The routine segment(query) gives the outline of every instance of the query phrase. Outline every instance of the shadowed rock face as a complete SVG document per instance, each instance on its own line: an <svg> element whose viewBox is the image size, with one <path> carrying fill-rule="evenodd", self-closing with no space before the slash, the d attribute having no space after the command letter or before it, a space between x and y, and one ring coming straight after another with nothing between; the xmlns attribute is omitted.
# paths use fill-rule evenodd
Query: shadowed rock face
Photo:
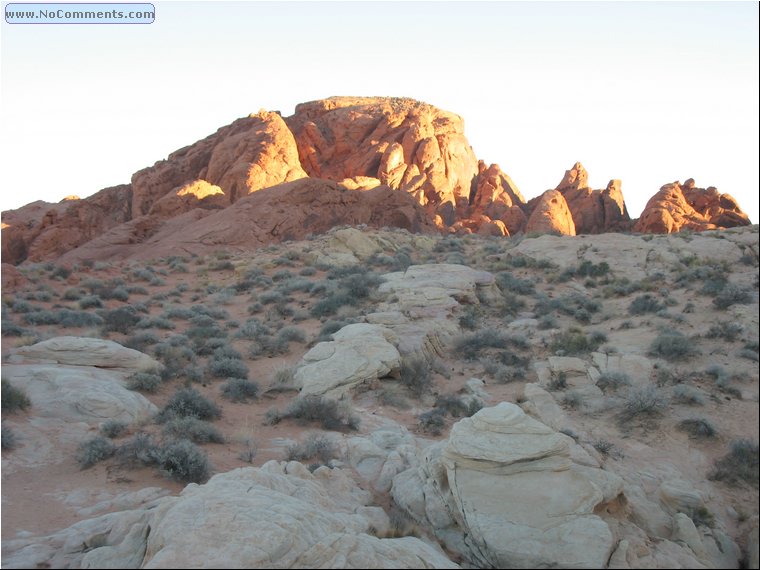
<svg viewBox="0 0 760 570"><path fill-rule="evenodd" d="M643 233L671 233L686 229L698 231L749 225L750 221L748 217L740 208L736 201L729 194L720 194L715 187L697 188L693 179L689 179L682 185L678 182L666 184L650 199L640 217L634 226L634 230Z"/></svg>
<svg viewBox="0 0 760 570"><path fill-rule="evenodd" d="M203 139L134 174L130 184L107 188L84 200L69 197L57 204L38 201L2 214L2 254L4 263L54 260L79 248L98 259L108 258L96 249L104 246L113 255L127 254L117 246L140 244L157 235L193 234L193 225L220 209L224 212L251 193L306 178L323 180L304 187L314 194L289 205L298 209L331 202L317 195L328 180L360 195L382 186L389 202L377 205L374 198L353 198L323 217L325 221L310 231L324 231L333 225L378 222L415 231L440 231L505 236L523 232L552 232L567 235L630 230L632 226L618 180L612 180L604 190L589 189L587 172L579 162L569 169L554 192L526 202L513 180L496 165L478 161L464 134L464 121L460 116L409 98L334 97L298 105L293 115L284 119L276 112L263 111L237 120ZM682 187L676 183L664 186L648 205L634 229L646 233L743 226L750 222L731 196L719 194L714 188L699 189L690 180ZM235 242L242 247L257 247L280 238L246 230L240 233L256 237L251 243ZM245 224L269 224L262 218L273 210L272 204L253 212ZM315 213L290 211L294 219L304 220ZM367 208L377 208L370 222L356 222L366 217ZM420 208L411 214L411 203ZM349 206L362 210L352 213Z"/></svg>

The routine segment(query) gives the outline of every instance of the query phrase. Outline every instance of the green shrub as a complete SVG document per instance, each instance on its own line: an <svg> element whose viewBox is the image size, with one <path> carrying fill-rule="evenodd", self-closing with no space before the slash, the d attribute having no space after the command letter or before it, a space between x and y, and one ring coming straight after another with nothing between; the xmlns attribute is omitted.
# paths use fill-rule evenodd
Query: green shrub
<svg viewBox="0 0 760 570"><path fill-rule="evenodd" d="M99 430L102 435L106 437L111 439L116 438L123 434L128 428L128 423L120 421L111 419L106 421L101 425Z"/></svg>
<svg viewBox="0 0 760 570"><path fill-rule="evenodd" d="M195 417L190 416L186 417L176 417L164 423L163 432L165 436L176 439L187 439L195 443L203 444L206 443L224 443L224 438L220 431L210 424Z"/></svg>
<svg viewBox="0 0 760 570"><path fill-rule="evenodd" d="M431 390L433 383L428 362L422 357L406 357L402 360L400 372L400 383L409 390L412 395L418 398L427 393Z"/></svg>
<svg viewBox="0 0 760 570"><path fill-rule="evenodd" d="M230 378L221 386L221 396L233 402L245 402L251 399L256 399L258 394L259 388L257 383L241 378Z"/></svg>
<svg viewBox="0 0 760 570"><path fill-rule="evenodd" d="M89 468L97 463L113 456L116 450L115 446L107 439L101 436L96 436L80 444L76 454L76 458L82 469Z"/></svg>
<svg viewBox="0 0 760 570"><path fill-rule="evenodd" d="M732 440L729 453L715 461L712 472L707 477L712 480L719 480L734 485L744 481L758 488L759 470L759 455L758 444L750 440L744 439Z"/></svg>
<svg viewBox="0 0 760 570"><path fill-rule="evenodd" d="M532 295L535 291L535 286L532 281L521 279L514 276L508 271L497 273L496 278L496 283L502 292L509 292L522 295Z"/></svg>
<svg viewBox="0 0 760 570"><path fill-rule="evenodd" d="M100 308L104 305L98 295L89 295L84 297L79 300L78 305L80 309Z"/></svg>
<svg viewBox="0 0 760 570"><path fill-rule="evenodd" d="M3 411L12 412L19 410L26 410L31 404L29 398L23 390L14 386L4 379L1 382L1 407Z"/></svg>
<svg viewBox="0 0 760 570"><path fill-rule="evenodd" d="M207 455L189 440L172 441L159 448L156 453L156 463L162 470L175 480L186 483L203 483L209 478L211 469Z"/></svg>
<svg viewBox="0 0 760 570"><path fill-rule="evenodd" d="M690 419L685 419L678 423L677 428L688 433L693 437L698 438L709 438L717 436L717 431L713 425L707 420L703 418L688 418Z"/></svg>
<svg viewBox="0 0 760 570"><path fill-rule="evenodd" d="M150 346L157 344L159 340L158 336L152 332L141 332L128 337L122 344L126 347L143 352Z"/></svg>
<svg viewBox="0 0 760 570"><path fill-rule="evenodd" d="M172 397L167 404L159 413L156 419L159 423L164 423L172 419L179 417L194 417L203 420L212 420L221 417L221 410L212 402L195 390L191 388L179 389Z"/></svg>

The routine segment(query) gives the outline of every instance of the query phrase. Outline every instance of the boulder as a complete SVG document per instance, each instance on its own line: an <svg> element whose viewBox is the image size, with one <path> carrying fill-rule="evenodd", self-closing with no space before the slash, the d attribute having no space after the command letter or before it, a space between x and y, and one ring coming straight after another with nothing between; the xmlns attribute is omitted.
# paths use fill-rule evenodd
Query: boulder
<svg viewBox="0 0 760 570"><path fill-rule="evenodd" d="M8 364L3 366L3 378L24 389L32 403L31 413L39 417L60 419L70 423L81 422L96 424L110 419L131 423L146 420L153 416L158 410L152 403L139 393L126 389L123 385L123 375L117 372L93 367L44 364Z"/></svg>
<svg viewBox="0 0 760 570"><path fill-rule="evenodd" d="M626 230L630 229L630 220L622 193L620 180L611 180L604 190L592 190L588 185L588 173L579 161L573 167L566 172L562 180L556 189L562 194L566 201L572 216L577 234L595 234L605 232Z"/></svg>
<svg viewBox="0 0 760 570"><path fill-rule="evenodd" d="M111 369L122 372L154 371L161 368L161 364L152 358L140 352L123 346L113 341L93 338L68 336L53 338L28 346L16 349L12 361L55 363L72 366L96 367L100 369Z"/></svg>
<svg viewBox="0 0 760 570"><path fill-rule="evenodd" d="M565 199L561 193L555 190L548 190L540 196L530 201L527 207L532 211L525 227L525 233L545 233L574 236L576 231L572 215Z"/></svg>
<svg viewBox="0 0 760 570"><path fill-rule="evenodd" d="M702 231L719 228L728 228L749 225L750 221L748 217L740 208L737 202L729 194L720 194L713 186L706 189L695 187L694 179L689 179L682 186L678 181L665 185L650 199L633 227L634 231L644 233L671 233L683 230Z"/></svg>
<svg viewBox="0 0 760 570"><path fill-rule="evenodd" d="M401 357L393 342L394 336L390 329L379 325L358 323L345 326L333 335L333 341L319 343L304 355L295 374L295 382L303 396L318 395L336 399L340 398L358 386L398 372L401 365Z"/></svg>
<svg viewBox="0 0 760 570"><path fill-rule="evenodd" d="M478 162L464 134L464 124L461 117L412 99L384 97L332 97L297 105L294 115L285 119L297 142L301 163L310 176L338 181L348 177L374 177L390 187L410 194L432 214L439 214L448 226L458 217L466 216L473 182L478 174Z"/></svg>
<svg viewBox="0 0 760 570"><path fill-rule="evenodd" d="M548 567L597 568L605 566L615 543L611 530L594 512L601 505L614 500L622 491L622 480L602 470L574 464L570 456L572 440L525 414L518 406L503 402L454 424L448 442L428 449L417 468L401 473L394 479L393 494L397 503L407 509L414 518L432 528L438 537L457 550L472 564L479 567L520 568Z"/></svg>
<svg viewBox="0 0 760 570"><path fill-rule="evenodd" d="M179 496L161 498L144 508L113 513L86 520L46 537L32 537L3 541L3 565L10 567L147 568L457 568L437 546L414 537L382 538L373 535L373 524L388 527L387 517L379 507L368 507L371 496L357 487L344 472L323 467L312 474L301 464L270 461L260 468L238 469L214 476L204 485L189 484Z"/></svg>

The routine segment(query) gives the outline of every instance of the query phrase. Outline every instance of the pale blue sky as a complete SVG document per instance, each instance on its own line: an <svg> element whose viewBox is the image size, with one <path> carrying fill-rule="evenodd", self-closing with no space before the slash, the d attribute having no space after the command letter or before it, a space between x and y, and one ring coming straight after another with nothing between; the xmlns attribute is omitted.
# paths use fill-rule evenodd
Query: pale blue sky
<svg viewBox="0 0 760 570"><path fill-rule="evenodd" d="M468 139L480 159L499 163L528 198L556 185L576 159L588 167L592 187L604 187L610 178L620 178L631 216L638 216L647 199L666 182L694 177L699 186L713 186L736 197L755 224L758 220L758 4L754 2L601 3L435 2L413 3L372 3L156 2L156 23L143 26L26 26L2 24L2 174L1 209L15 208L37 198L54 202L71 193L84 197L106 186L128 182L132 173L207 135L236 118L266 107L290 115L297 103L335 95L385 95L413 97L463 115Z"/></svg>

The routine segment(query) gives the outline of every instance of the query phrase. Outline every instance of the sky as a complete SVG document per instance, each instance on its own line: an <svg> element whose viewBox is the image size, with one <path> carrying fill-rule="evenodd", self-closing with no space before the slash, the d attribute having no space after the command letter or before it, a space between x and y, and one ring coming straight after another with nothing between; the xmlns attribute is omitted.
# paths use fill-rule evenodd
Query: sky
<svg viewBox="0 0 760 570"><path fill-rule="evenodd" d="M262 107L289 115L298 103L337 95L408 96L459 114L465 119L465 133L478 158L500 165L528 199L556 186L576 160L585 164L592 188L604 188L610 179L620 179L630 215L637 218L649 198L664 184L693 177L699 187L714 186L736 198L753 223L758 223L758 3L754 2L305 2L156 2L156 22L149 25L0 25L0 135L1 141L0 210L15 208L37 199L56 202L68 195L88 196L102 188L129 182L132 173Z"/></svg>

